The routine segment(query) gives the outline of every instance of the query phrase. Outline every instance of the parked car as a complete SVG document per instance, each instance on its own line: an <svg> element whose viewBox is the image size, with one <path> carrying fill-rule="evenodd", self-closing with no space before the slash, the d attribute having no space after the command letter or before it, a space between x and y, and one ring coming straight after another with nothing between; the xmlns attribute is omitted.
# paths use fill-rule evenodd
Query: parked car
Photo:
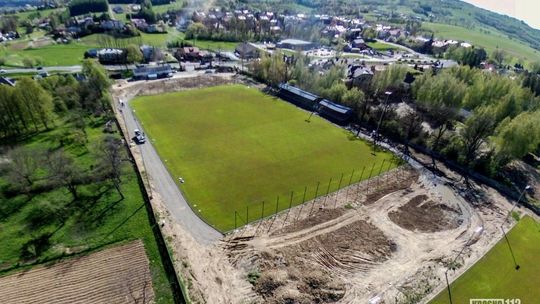
<svg viewBox="0 0 540 304"><path fill-rule="evenodd" d="M0 69L0 74L5 74L6 72L6 70L4 69Z"/></svg>
<svg viewBox="0 0 540 304"><path fill-rule="evenodd" d="M146 141L144 133L137 129L135 129L134 132L135 135L134 140L135 140L137 144L142 144Z"/></svg>

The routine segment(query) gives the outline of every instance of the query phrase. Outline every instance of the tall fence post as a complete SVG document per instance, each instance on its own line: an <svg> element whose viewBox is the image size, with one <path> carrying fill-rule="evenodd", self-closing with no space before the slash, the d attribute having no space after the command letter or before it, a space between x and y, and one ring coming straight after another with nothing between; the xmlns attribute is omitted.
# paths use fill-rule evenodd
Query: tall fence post
<svg viewBox="0 0 540 304"><path fill-rule="evenodd" d="M360 188L362 181L362 180L365 170L366 167L364 166L361 173L358 183L357 188L357 195L360 195Z"/></svg>
<svg viewBox="0 0 540 304"><path fill-rule="evenodd" d="M334 210L337 206L337 200L339 193L339 192L341 185L343 179L344 173L342 173L340 179L336 193L335 197L334 208Z"/></svg>
<svg viewBox="0 0 540 304"><path fill-rule="evenodd" d="M283 222L282 227L284 226L289 216L290 211L292 206L292 202L294 193L294 191L291 191L290 201L289 204L289 208L288 208L286 216Z"/></svg>
<svg viewBox="0 0 540 304"><path fill-rule="evenodd" d="M304 195L303 193L302 203L300 208L298 212L297 211L297 216L295 218L294 222L296 222L301 214L304 207L306 195L307 190L307 186L305 186Z"/></svg>
<svg viewBox="0 0 540 304"><path fill-rule="evenodd" d="M379 184L381 177L382 170L384 165L386 161L386 159L383 159L383 163L382 161L377 178L377 192L379 189Z"/></svg>
<svg viewBox="0 0 540 304"><path fill-rule="evenodd" d="M346 193L346 197L345 201L347 202L348 200L348 196L350 188L353 178L355 172L354 168L353 170L347 187Z"/></svg>
<svg viewBox="0 0 540 304"><path fill-rule="evenodd" d="M264 210L265 202L263 199L262 204L261 219L261 221L264 217Z"/></svg>
<svg viewBox="0 0 540 304"><path fill-rule="evenodd" d="M318 191L320 185L320 181L318 181L316 188L315 195L313 200L311 209L308 215L308 217L310 216L313 210L315 203L317 199Z"/></svg>
<svg viewBox="0 0 540 304"><path fill-rule="evenodd" d="M390 169L392 164L392 159L388 162L388 166L386 172L386 184L388 184L388 181L390 173Z"/></svg>
<svg viewBox="0 0 540 304"><path fill-rule="evenodd" d="M323 204L323 207L326 206L326 202L329 192L332 180L332 178L330 178L327 189Z"/></svg>
<svg viewBox="0 0 540 304"><path fill-rule="evenodd" d="M366 189L368 195L369 193L369 189L371 178L375 164L376 163L373 163L369 176L367 182Z"/></svg>
<svg viewBox="0 0 540 304"><path fill-rule="evenodd" d="M268 232L270 231L276 219L278 210L279 202L279 196L278 194L276 201L276 205L275 214L273 219L267 231Z"/></svg>

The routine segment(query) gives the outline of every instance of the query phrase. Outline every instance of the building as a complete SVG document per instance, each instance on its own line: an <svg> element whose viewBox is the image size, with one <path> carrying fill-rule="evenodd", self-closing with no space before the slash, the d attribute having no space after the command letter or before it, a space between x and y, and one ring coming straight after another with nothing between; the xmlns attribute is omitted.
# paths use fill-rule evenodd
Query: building
<svg viewBox="0 0 540 304"><path fill-rule="evenodd" d="M113 64L124 63L126 58L126 53L124 50L120 49L99 49L101 50L97 50L97 57L100 63L105 64Z"/></svg>
<svg viewBox="0 0 540 304"><path fill-rule="evenodd" d="M353 112L351 108L341 105L337 104L325 99L324 99L319 102L319 107L318 111L321 116L326 118L336 123L341 124L345 124L351 119Z"/></svg>
<svg viewBox="0 0 540 304"><path fill-rule="evenodd" d="M251 43L245 42L237 45L235 49L235 55L243 59L249 59L258 58L259 56L259 49L254 45Z"/></svg>
<svg viewBox="0 0 540 304"><path fill-rule="evenodd" d="M0 76L0 85L7 85L13 87L15 86L15 80L11 79L6 77Z"/></svg>
<svg viewBox="0 0 540 304"><path fill-rule="evenodd" d="M351 42L352 49L353 48L357 48L361 50L364 50L368 48L368 46L364 40L365 39L359 38L355 39Z"/></svg>
<svg viewBox="0 0 540 304"><path fill-rule="evenodd" d="M140 80L148 80L161 78L172 77L173 72L172 67L168 64L161 65L147 65L137 66L133 71L133 78Z"/></svg>
<svg viewBox="0 0 540 304"><path fill-rule="evenodd" d="M198 61L202 59L202 52L196 47L182 47L177 50L175 56L179 61Z"/></svg>
<svg viewBox="0 0 540 304"><path fill-rule="evenodd" d="M303 51L315 48L316 46L314 43L297 39L286 39L279 42L278 41L277 47L280 48L290 49L294 50Z"/></svg>
<svg viewBox="0 0 540 304"><path fill-rule="evenodd" d="M101 22L101 27L102 29L107 31L110 30L122 30L124 27L124 23L118 20L109 20Z"/></svg>
<svg viewBox="0 0 540 304"><path fill-rule="evenodd" d="M352 86L357 88L364 89L369 85L374 75L374 71L366 66L360 65L352 65L348 67L347 75L348 83Z"/></svg>
<svg viewBox="0 0 540 304"><path fill-rule="evenodd" d="M119 14L120 14L124 13L124 9L122 7L118 6L117 6L112 9L114 13Z"/></svg>
<svg viewBox="0 0 540 304"><path fill-rule="evenodd" d="M279 97L296 105L307 110L312 111L316 109L318 102L321 98L315 94L302 90L298 88L285 83L283 83L278 86L279 87L278 96Z"/></svg>

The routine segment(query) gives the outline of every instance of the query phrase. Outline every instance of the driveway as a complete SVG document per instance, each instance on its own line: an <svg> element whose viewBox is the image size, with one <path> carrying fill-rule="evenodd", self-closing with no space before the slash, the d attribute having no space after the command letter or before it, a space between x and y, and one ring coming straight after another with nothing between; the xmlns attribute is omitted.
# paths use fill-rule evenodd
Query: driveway
<svg viewBox="0 0 540 304"><path fill-rule="evenodd" d="M174 219L184 227L188 231L189 231L195 240L202 244L207 245L213 244L223 236L220 232L215 229L202 220L190 207L179 188L177 182L177 178L173 178L168 171L151 142L151 138L148 138L146 143L137 146L141 154L146 171L151 181L152 186L152 190L158 193ZM136 118L129 104L129 99L124 101L124 106L122 112L129 138L134 138L133 130L136 129L144 130L139 122ZM119 106L117 102L115 106Z"/></svg>

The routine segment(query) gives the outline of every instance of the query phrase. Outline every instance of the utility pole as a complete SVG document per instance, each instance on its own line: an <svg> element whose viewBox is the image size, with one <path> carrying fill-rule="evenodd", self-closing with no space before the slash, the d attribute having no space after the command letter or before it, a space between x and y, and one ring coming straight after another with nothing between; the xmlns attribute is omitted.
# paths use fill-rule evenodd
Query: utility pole
<svg viewBox="0 0 540 304"><path fill-rule="evenodd" d="M392 92L388 91L385 92L386 98L386 99L383 105L383 109L379 120L378 123L377 128L374 135L374 142L376 146L379 136L380 127L382 123L384 115L388 106L388 103L390 95L392 95Z"/></svg>
<svg viewBox="0 0 540 304"><path fill-rule="evenodd" d="M506 230L504 229L504 225L509 219L514 209L519 203L527 190L531 189L531 186L527 185L526 185L522 191L517 201L516 202L509 211L504 221L501 225L501 229L510 251L514 264L515 270L519 270L520 267L516 260L512 249L510 243L508 239Z"/></svg>

